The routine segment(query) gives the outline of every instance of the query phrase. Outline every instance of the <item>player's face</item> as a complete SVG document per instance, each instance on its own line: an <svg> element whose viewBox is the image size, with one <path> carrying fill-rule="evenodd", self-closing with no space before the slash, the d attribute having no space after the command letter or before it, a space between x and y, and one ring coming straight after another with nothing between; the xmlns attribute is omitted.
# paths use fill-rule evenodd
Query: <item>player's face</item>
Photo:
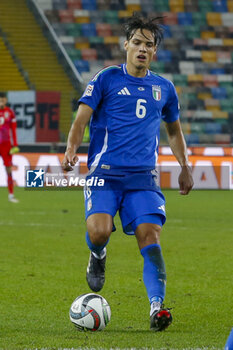
<svg viewBox="0 0 233 350"><path fill-rule="evenodd" d="M137 29L132 37L129 41L125 41L125 49L127 52L127 65L131 65L135 67L137 70L144 70L149 68L151 62L156 51L156 47L154 41L154 37L151 31L147 30L143 30Z"/></svg>
<svg viewBox="0 0 233 350"><path fill-rule="evenodd" d="M0 108L4 108L6 104L6 98L4 97L0 97Z"/></svg>

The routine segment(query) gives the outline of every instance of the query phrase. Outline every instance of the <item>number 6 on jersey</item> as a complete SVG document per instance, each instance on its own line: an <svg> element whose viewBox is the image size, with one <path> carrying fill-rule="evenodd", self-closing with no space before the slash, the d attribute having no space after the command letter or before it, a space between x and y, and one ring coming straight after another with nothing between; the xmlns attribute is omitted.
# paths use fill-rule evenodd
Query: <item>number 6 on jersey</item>
<svg viewBox="0 0 233 350"><path fill-rule="evenodd" d="M145 117L146 113L146 108L143 104L143 103L147 103L148 102L144 99L139 99L137 100L136 109L136 116L141 119Z"/></svg>

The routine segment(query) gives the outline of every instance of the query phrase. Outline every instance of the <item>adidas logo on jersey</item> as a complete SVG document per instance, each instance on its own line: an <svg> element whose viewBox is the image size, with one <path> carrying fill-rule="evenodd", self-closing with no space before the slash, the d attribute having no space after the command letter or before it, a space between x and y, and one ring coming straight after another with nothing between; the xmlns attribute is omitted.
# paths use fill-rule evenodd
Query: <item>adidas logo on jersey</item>
<svg viewBox="0 0 233 350"><path fill-rule="evenodd" d="M165 205L162 205L157 208L165 212Z"/></svg>
<svg viewBox="0 0 233 350"><path fill-rule="evenodd" d="M128 87L125 87L119 91L118 94L119 95L131 95L131 94L127 88Z"/></svg>

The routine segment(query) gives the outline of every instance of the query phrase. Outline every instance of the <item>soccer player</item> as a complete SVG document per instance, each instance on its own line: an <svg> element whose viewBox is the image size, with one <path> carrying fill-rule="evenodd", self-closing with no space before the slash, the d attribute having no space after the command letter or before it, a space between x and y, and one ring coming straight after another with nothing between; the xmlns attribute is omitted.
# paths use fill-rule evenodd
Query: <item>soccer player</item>
<svg viewBox="0 0 233 350"><path fill-rule="evenodd" d="M88 155L88 161L89 173L87 177L96 176L105 180L105 184L103 190L91 187L87 187L85 191L85 204L87 229L86 240L91 251L86 277L90 288L97 292L104 286L105 278L106 246L109 240L111 232L115 230L113 219L118 210L125 234L135 234L144 261L143 278L151 306L150 315L150 328L155 331L160 331L168 327L172 320L172 316L169 310L162 307L165 295L166 275L165 266L160 244L160 237L161 229L166 220L165 211L165 199L159 187L156 183L156 174L155 169L158 153L160 123L162 119L165 123L170 146L181 167L179 178L180 193L184 196L188 194L193 185L192 175L189 167L185 141L182 132L179 120L179 111L177 94L172 83L149 70L150 64L162 38L162 32L156 18L150 20L134 15L125 24L126 38L124 45L127 57L125 64L108 67L97 73L89 83L83 95L80 99L76 118L69 133L65 155L63 162L63 169L70 171L77 161L76 151L82 141L85 128L91 117L90 130L90 145Z"/></svg>
<svg viewBox="0 0 233 350"><path fill-rule="evenodd" d="M12 155L19 152L17 141L16 127L17 127L16 123L16 119L13 110L6 106L7 102L6 94L2 92L0 94L0 155L2 158L7 172L8 192L9 192L8 197L9 201L13 203L18 203L18 201L15 197L13 191L12 165ZM12 147L11 140L12 135L13 145Z"/></svg>

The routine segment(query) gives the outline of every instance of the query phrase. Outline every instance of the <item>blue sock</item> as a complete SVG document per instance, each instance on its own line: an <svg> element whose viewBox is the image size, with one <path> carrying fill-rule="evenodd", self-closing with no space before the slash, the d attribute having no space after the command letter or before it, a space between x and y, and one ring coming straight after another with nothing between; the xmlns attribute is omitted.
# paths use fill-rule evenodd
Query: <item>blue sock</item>
<svg viewBox="0 0 233 350"><path fill-rule="evenodd" d="M227 342L225 346L225 350L232 350L233 348L233 327L231 331L231 332L228 338Z"/></svg>
<svg viewBox="0 0 233 350"><path fill-rule="evenodd" d="M108 244L109 238L106 243L102 245L96 245L91 242L88 232L86 232L86 242L90 250L98 255L100 255L100 254L105 247Z"/></svg>
<svg viewBox="0 0 233 350"><path fill-rule="evenodd" d="M163 302L165 296L166 282L166 276L165 265L161 250L160 244L151 244L141 249L141 253L144 259L143 279L147 290L148 297L151 303L155 301Z"/></svg>

